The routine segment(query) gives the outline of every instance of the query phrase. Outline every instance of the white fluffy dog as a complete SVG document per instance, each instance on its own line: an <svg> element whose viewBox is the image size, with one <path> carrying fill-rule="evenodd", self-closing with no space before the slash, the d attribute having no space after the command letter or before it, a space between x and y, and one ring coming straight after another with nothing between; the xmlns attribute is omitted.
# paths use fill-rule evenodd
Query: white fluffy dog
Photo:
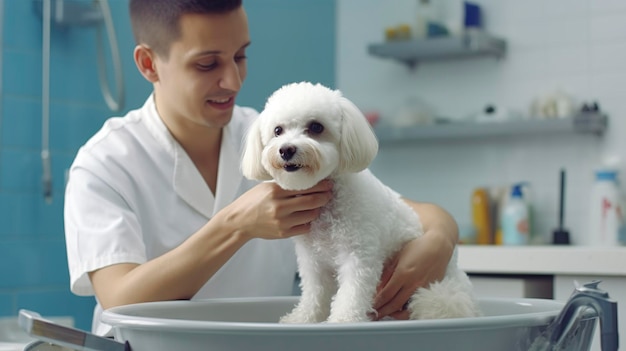
<svg viewBox="0 0 626 351"><path fill-rule="evenodd" d="M385 262L407 242L423 234L421 224L415 212L394 192L379 181L367 168L377 153L378 145L375 135L360 110L339 92L303 81L287 85L274 92L267 102L265 108L248 132L242 163L242 172L248 179L273 180L284 189L308 189L327 177L334 182L333 198L322 210L320 217L313 222L309 233L295 237L298 267L301 278L302 295L298 305L280 321L284 323L346 322L368 321L373 312L373 301ZM450 318L475 316L479 314L468 277L456 266L456 252L448 267L445 279L415 292L408 305L412 319Z"/></svg>

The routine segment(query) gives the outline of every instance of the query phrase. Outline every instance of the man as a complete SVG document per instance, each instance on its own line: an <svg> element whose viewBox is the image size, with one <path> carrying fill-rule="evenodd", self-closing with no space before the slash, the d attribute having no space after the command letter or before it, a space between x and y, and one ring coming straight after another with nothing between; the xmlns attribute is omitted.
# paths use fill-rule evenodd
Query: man
<svg viewBox="0 0 626 351"><path fill-rule="evenodd" d="M134 57L138 70L155 88L143 107L120 118L112 118L81 148L71 168L66 195L65 221L68 257L72 292L81 295L96 295L97 302L92 329L96 334L106 334L110 329L98 321L103 308L138 302L216 297L286 295L291 292L296 266L291 240L275 240L306 234L320 210L332 197L332 183L324 181L305 191L284 191L271 182L258 184L243 178L239 169L241 142L247 127L257 115L256 111L234 105L246 75L246 49L250 43L247 16L240 0L130 0L130 14L136 42ZM443 209L433 205L409 202L422 218L425 235L408 244L385 271L376 301L379 317L388 315L406 319L402 306L416 288L442 277L458 237L456 223Z"/></svg>

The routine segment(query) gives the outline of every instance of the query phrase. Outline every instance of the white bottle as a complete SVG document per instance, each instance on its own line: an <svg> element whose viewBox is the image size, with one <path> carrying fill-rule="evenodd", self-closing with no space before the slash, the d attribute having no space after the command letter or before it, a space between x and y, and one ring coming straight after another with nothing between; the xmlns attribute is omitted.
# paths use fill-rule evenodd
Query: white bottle
<svg viewBox="0 0 626 351"><path fill-rule="evenodd" d="M440 0L417 0L417 8L415 22L413 30L413 34L416 39L423 39L428 37L429 27L431 25L440 22L441 10L441 6L442 4Z"/></svg>
<svg viewBox="0 0 626 351"><path fill-rule="evenodd" d="M502 245L527 245L530 239L529 216L528 206L523 197L522 188L523 184L517 184L512 187L511 194L502 212L501 222L502 230Z"/></svg>
<svg viewBox="0 0 626 351"><path fill-rule="evenodd" d="M592 187L590 202L589 225L586 242L590 245L595 246L615 246L619 244L620 231L624 231L624 220L622 212L622 199L619 188L616 170L608 169L602 169L595 172L595 181Z"/></svg>

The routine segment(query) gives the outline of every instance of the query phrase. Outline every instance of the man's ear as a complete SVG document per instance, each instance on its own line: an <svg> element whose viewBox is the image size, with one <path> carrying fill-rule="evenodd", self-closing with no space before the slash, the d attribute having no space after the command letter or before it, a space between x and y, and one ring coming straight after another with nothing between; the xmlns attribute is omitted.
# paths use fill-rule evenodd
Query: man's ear
<svg viewBox="0 0 626 351"><path fill-rule="evenodd" d="M134 52L134 57L135 63L139 71L149 82L154 83L158 82L158 74L156 70L155 63L155 54L151 49L144 45L136 45Z"/></svg>

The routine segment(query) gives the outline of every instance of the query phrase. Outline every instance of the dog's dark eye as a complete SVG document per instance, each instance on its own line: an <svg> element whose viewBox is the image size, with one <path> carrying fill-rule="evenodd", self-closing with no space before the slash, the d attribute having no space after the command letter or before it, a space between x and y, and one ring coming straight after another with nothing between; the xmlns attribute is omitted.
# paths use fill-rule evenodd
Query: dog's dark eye
<svg viewBox="0 0 626 351"><path fill-rule="evenodd" d="M309 132L313 134L321 134L324 130L324 126L321 124L317 122L313 122L309 125L308 130Z"/></svg>
<svg viewBox="0 0 626 351"><path fill-rule="evenodd" d="M281 135L283 131L283 128L280 126L276 126L278 127L275 127L274 131L274 135L277 136Z"/></svg>

